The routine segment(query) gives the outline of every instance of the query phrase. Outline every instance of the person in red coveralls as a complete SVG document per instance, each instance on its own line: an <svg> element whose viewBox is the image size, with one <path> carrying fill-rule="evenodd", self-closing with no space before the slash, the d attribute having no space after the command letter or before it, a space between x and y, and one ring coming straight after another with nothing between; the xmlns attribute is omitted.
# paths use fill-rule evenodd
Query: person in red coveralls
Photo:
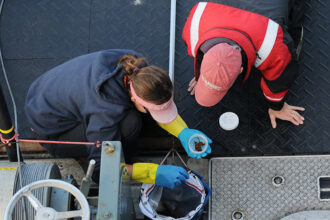
<svg viewBox="0 0 330 220"><path fill-rule="evenodd" d="M188 91L195 96L196 100L200 105L208 107L216 105L225 95L239 75L243 73L244 81L248 78L253 66L262 72L261 86L264 96L269 103L269 107L268 111L271 122L273 128L276 128L276 119L286 120L291 122L296 125L303 124L304 118L296 111L304 111L304 108L290 105L285 102L285 96L289 88L296 76L298 69L296 54L294 48L292 39L288 32L277 23L269 18L252 12L216 3L204 2L200 2L193 7L187 20L184 27L182 37L187 46L188 54L194 57L194 65L195 77L190 81Z"/></svg>

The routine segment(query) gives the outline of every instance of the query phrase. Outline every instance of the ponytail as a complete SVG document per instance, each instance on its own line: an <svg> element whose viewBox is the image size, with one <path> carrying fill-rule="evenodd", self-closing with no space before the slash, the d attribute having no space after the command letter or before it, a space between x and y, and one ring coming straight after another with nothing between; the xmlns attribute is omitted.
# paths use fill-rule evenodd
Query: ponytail
<svg viewBox="0 0 330 220"><path fill-rule="evenodd" d="M128 55L130 54L122 56L118 62L118 64L121 64L129 80L132 80L137 73L139 69L140 69L146 66L147 63L146 58L137 58L133 55Z"/></svg>

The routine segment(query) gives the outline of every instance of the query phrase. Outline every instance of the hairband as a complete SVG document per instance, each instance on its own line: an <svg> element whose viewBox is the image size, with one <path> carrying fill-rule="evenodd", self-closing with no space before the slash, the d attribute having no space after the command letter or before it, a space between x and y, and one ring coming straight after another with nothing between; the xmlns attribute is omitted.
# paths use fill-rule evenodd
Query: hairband
<svg viewBox="0 0 330 220"><path fill-rule="evenodd" d="M141 68L136 67L133 71L133 73L135 73Z"/></svg>
<svg viewBox="0 0 330 220"><path fill-rule="evenodd" d="M127 88L127 85L128 79L127 75L124 75L123 79L125 88ZM135 73L141 68L135 67L133 71L133 73Z"/></svg>

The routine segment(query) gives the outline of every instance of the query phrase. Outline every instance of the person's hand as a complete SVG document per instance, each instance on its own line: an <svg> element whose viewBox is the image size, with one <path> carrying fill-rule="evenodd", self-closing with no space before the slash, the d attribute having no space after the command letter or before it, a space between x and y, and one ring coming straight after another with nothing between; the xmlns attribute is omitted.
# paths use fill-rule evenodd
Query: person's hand
<svg viewBox="0 0 330 220"><path fill-rule="evenodd" d="M268 111L271 122L273 128L276 128L277 124L276 125L276 120L277 118L283 120L289 121L296 125L298 125L303 124L304 120L304 117L300 115L297 111L297 110L302 111L306 110L302 107L287 105L289 104L285 103L284 104L281 110L277 111L269 108L269 110Z"/></svg>
<svg viewBox="0 0 330 220"><path fill-rule="evenodd" d="M187 171L183 168L178 166L168 165L159 165L157 171L156 176L155 185L160 186L166 187L172 189L176 186L177 186L183 183L188 179L189 179L189 175Z"/></svg>
<svg viewBox="0 0 330 220"><path fill-rule="evenodd" d="M197 81L195 79L195 77L192 77L194 78L190 81L188 91L188 93L189 91L192 96L193 94L194 96L196 87Z"/></svg>
<svg viewBox="0 0 330 220"><path fill-rule="evenodd" d="M211 153L211 149L210 145L212 142L212 140L205 135L205 134L200 131L193 129L185 128L179 133L178 137L180 141L183 146L189 157L200 159L201 157L205 157L207 155ZM206 137L208 143L206 151L202 154L196 154L190 151L189 146L189 140L191 136L195 135L196 134L200 134Z"/></svg>

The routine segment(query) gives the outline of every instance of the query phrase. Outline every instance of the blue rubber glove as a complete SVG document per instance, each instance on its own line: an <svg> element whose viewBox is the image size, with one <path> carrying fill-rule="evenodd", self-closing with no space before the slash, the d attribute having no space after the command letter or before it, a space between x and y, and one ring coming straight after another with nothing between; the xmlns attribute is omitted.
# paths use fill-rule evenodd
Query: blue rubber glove
<svg viewBox="0 0 330 220"><path fill-rule="evenodd" d="M211 149L210 145L212 142L212 140L207 137L204 133L198 130L186 128L185 128L179 133L178 137L187 153L189 157L200 159L201 157L205 157L206 155L210 154L212 150ZM207 150L202 154L201 155L191 152L189 148L189 140L192 135L196 135L194 134L200 134L206 137L206 138L208 142Z"/></svg>
<svg viewBox="0 0 330 220"><path fill-rule="evenodd" d="M155 185L160 186L166 187L172 189L176 186L177 186L183 183L189 178L189 174L187 172L184 168L178 166L168 165L159 165L157 170L156 175Z"/></svg>

